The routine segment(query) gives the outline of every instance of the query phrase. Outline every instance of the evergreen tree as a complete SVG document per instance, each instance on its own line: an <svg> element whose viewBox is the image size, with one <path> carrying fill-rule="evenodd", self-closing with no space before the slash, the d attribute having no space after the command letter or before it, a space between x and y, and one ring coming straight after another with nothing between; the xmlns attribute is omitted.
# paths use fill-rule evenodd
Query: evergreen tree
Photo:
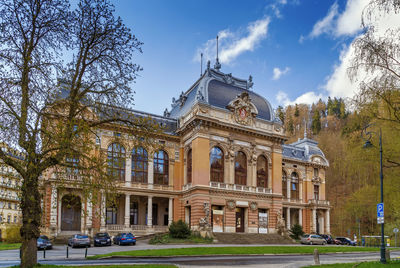
<svg viewBox="0 0 400 268"><path fill-rule="evenodd" d="M317 135L320 132L321 128L321 124L320 115L319 111L314 111L314 113L312 119L312 129L313 135Z"/></svg>
<svg viewBox="0 0 400 268"><path fill-rule="evenodd" d="M293 120L290 116L288 123L288 130L291 135L293 135L294 131L294 127Z"/></svg>
<svg viewBox="0 0 400 268"><path fill-rule="evenodd" d="M283 107L282 106L278 106L277 110L277 114L282 123L284 124L285 120L285 116L283 111Z"/></svg>
<svg viewBox="0 0 400 268"><path fill-rule="evenodd" d="M295 117L299 117L300 113L299 108L297 103L295 106L295 110L294 115Z"/></svg>

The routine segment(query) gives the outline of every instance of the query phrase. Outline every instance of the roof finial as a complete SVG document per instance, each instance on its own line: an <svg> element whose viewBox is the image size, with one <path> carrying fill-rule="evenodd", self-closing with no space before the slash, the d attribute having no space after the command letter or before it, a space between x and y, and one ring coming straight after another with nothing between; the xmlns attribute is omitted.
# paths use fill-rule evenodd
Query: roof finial
<svg viewBox="0 0 400 268"><path fill-rule="evenodd" d="M201 69L200 76L202 76L202 67L203 57L203 53L201 53Z"/></svg>
<svg viewBox="0 0 400 268"><path fill-rule="evenodd" d="M304 139L307 139L307 122L305 118L304 120L304 125L305 123L304 130Z"/></svg>
<svg viewBox="0 0 400 268"><path fill-rule="evenodd" d="M220 70L221 66L220 62L219 64L218 51L218 44L219 36L217 35L216 39L217 49L216 64L215 62L214 69L216 69L218 71Z"/></svg>

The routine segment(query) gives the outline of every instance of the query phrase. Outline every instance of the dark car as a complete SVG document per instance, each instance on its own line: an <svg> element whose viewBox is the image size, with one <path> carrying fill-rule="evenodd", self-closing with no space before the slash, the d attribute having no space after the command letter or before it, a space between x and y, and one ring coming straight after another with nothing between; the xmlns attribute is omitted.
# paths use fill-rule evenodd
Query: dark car
<svg viewBox="0 0 400 268"><path fill-rule="evenodd" d="M119 234L115 236L113 240L114 244L121 245L125 245L130 244L135 245L136 243L136 237L131 233L119 233Z"/></svg>
<svg viewBox="0 0 400 268"><path fill-rule="evenodd" d="M108 233L97 233L94 238L94 246L111 246L111 239Z"/></svg>
<svg viewBox="0 0 400 268"><path fill-rule="evenodd" d="M76 234L74 235L68 239L68 246L71 246L72 248L77 247L90 247L90 239L87 235L81 234Z"/></svg>
<svg viewBox="0 0 400 268"><path fill-rule="evenodd" d="M52 249L53 247L53 246L50 240L47 236L43 235L41 235L37 240L37 249Z"/></svg>
<svg viewBox="0 0 400 268"><path fill-rule="evenodd" d="M335 239L340 241L342 245L347 245L356 246L356 242L346 237L335 237L337 238Z"/></svg>
<svg viewBox="0 0 400 268"><path fill-rule="evenodd" d="M325 239L328 244L335 244L335 242L332 236L331 235L327 235L323 234L321 236Z"/></svg>

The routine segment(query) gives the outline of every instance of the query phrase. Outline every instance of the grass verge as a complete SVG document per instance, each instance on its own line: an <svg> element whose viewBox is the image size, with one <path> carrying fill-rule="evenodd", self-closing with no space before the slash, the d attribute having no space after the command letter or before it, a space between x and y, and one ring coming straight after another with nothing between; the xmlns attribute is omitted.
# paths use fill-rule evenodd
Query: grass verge
<svg viewBox="0 0 400 268"><path fill-rule="evenodd" d="M199 244L209 244L213 242L213 238L204 238L199 235L197 235L193 234L189 237L185 239L172 238L169 234L164 234L162 235L157 235L152 238L149 242L151 244L194 244L192 243Z"/></svg>
<svg viewBox="0 0 400 268"><path fill-rule="evenodd" d="M21 247L21 243L0 243L0 250L4 250L19 249Z"/></svg>
<svg viewBox="0 0 400 268"><path fill-rule="evenodd" d="M340 263L334 264L316 265L306 266L302 268L319 268L317 267L326 268L330 267L347 268L369 268L382 267L389 268L396 267L400 267L400 260L392 260L386 264L382 264L379 262L370 262L350 263Z"/></svg>
<svg viewBox="0 0 400 268"><path fill-rule="evenodd" d="M187 248L156 249L148 250L139 250L119 252L115 252L88 257L88 259L97 259L112 256L130 256L134 257L155 256L182 256L205 255L249 255L254 254L258 255L269 254L313 254L314 249L317 248L320 254L321 253L350 252L375 252L381 250L377 248L339 247L335 246L318 246L320 247L312 246L260 246L256 247L209 247Z"/></svg>

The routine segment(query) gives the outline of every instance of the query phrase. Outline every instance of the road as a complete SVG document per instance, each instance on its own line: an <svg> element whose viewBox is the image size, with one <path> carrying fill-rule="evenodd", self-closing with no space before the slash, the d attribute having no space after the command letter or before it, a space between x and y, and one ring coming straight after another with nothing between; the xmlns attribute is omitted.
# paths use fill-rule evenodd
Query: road
<svg viewBox="0 0 400 268"><path fill-rule="evenodd" d="M211 268L217 267L240 266L251 268L266 267L272 267L276 268L281 267L289 268L300 267L314 264L313 255L275 255L253 256L213 256L191 257L174 257L128 258L117 258L101 260L85 260L84 255L85 249L69 249L70 254L68 259L65 258L66 250L66 246L57 246L52 250L46 251L46 259L43 259L43 252L39 250L38 255L39 262L43 264L72 265L107 264L137 264L150 263L175 264L181 267L195 268L205 266ZM169 248L198 247L210 246L215 247L227 245L149 245L144 241L138 241L137 246L117 246L97 248L88 248L88 256L115 251L142 249ZM366 252L368 253L325 254L320 256L321 264L351 262L370 261L379 260L379 252ZM6 251L0 251L0 267L7 267L19 264L19 250L8 250ZM400 258L400 251L391 252L391 258ZM236 245L241 247L246 246L257 246L255 245Z"/></svg>

